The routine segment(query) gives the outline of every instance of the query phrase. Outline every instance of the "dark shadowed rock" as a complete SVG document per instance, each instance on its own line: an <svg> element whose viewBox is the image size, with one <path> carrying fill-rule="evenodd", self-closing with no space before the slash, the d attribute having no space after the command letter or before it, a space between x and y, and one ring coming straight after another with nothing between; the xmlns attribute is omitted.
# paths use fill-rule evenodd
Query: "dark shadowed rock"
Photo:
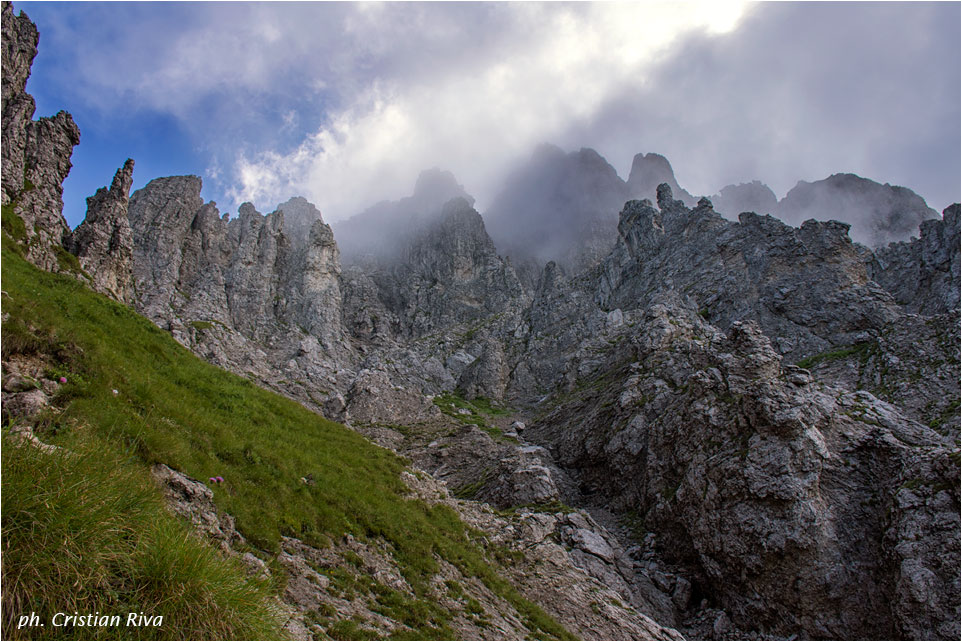
<svg viewBox="0 0 962 642"><path fill-rule="evenodd" d="M910 311L929 315L954 311L958 313L960 302L960 225L960 208L957 203L943 210L942 219L924 220L919 227L919 237L906 242L893 243L877 249L869 263L871 277L893 294L898 302Z"/></svg>
<svg viewBox="0 0 962 642"><path fill-rule="evenodd" d="M27 128L35 110L33 97L26 93L26 84L29 77L33 60L36 55L39 36L36 27L22 11L17 17L10 2L2 2L2 77L2 192L3 204L9 204L22 191L24 180L24 156Z"/></svg>

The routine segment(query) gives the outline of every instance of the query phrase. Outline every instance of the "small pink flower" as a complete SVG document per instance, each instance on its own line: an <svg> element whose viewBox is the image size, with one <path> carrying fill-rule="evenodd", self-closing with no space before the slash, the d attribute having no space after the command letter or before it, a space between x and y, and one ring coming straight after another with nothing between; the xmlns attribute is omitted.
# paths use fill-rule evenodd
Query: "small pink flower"
<svg viewBox="0 0 962 642"><path fill-rule="evenodd" d="M62 384L68 383L67 382L67 378L62 376L59 378L59 382Z"/></svg>
<svg viewBox="0 0 962 642"><path fill-rule="evenodd" d="M217 481L215 477L210 477L209 479L209 483L216 483L216 481Z"/></svg>
<svg viewBox="0 0 962 642"><path fill-rule="evenodd" d="M224 481L223 477L219 476L217 476L216 479L217 483L221 483Z"/></svg>

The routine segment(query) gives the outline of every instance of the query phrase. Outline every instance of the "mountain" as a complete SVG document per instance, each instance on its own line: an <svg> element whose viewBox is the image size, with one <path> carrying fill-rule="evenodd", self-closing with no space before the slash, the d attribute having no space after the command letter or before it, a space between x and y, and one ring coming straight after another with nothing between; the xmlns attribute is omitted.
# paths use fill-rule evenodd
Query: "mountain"
<svg viewBox="0 0 962 642"><path fill-rule="evenodd" d="M395 258L397 248L423 227L438 218L445 203L456 198L462 198L473 205L475 199L469 195L450 172L435 168L421 172L417 180L412 195L394 202L383 201L348 219L333 224L345 263Z"/></svg>
<svg viewBox="0 0 962 642"><path fill-rule="evenodd" d="M925 201L910 189L880 183L851 174L834 174L828 178L810 183L802 180L776 204L774 193L765 185L757 181L747 184L726 186L712 199L717 211L733 218L745 211L771 214L792 225L799 225L809 219L842 221L850 226L853 240L873 248L881 248L890 243L906 241L917 232L922 221L938 218L938 214L926 205Z"/></svg>
<svg viewBox="0 0 962 642"><path fill-rule="evenodd" d="M80 132L72 117L65 111L36 121L32 120L36 105L32 96L26 92L26 85L37 49L39 35L35 26L25 15L14 16L10 3L4 3L2 23L2 113L2 188L0 202L22 221L22 227L10 216L5 217L5 224L12 229L15 238L26 241L26 252L29 260L46 270L70 269L70 259L62 253L63 240L71 233L62 213L62 184L71 167L70 159L74 148L80 142Z"/></svg>
<svg viewBox="0 0 962 642"><path fill-rule="evenodd" d="M678 185L672 168L668 160L663 156L655 153L635 154L627 183L629 199L638 200L648 199L654 201L656 197L656 190L659 184L667 184L675 195L688 207L693 207L697 199Z"/></svg>
<svg viewBox="0 0 962 642"><path fill-rule="evenodd" d="M734 185L729 185L721 189L719 193L710 197L716 211L730 219L736 219L741 212L751 212L764 215L769 214L775 215L778 208L778 202L776 194L766 185L756 180L749 183Z"/></svg>
<svg viewBox="0 0 962 642"><path fill-rule="evenodd" d="M517 265L529 260L537 264L536 270L551 259L569 270L577 271L595 262L609 251L614 242L614 228L618 212L628 195L627 187L611 165L594 150L584 149L567 154L553 145L543 145L536 149L529 162L513 175L484 214L485 221L497 248Z"/></svg>
<svg viewBox="0 0 962 642"><path fill-rule="evenodd" d="M88 220L71 235L59 234L59 208L32 219L50 225L27 238L19 200L4 204L3 410L12 445L33 457L4 457L4 474L19 480L16 514L9 514L5 487L4 537L27 567L40 567L26 543L6 533L41 533L55 555L64 538L48 502L29 481L48 456L102 450L159 505L182 517L169 528L190 529L241 571L263 579L292 636L307 638L413 637L650 639L867 638L959 639L960 502L960 222L958 205L921 224L918 238L873 250L852 240L847 222L807 220L798 227L761 213L744 212L732 221L678 189L664 157L637 156L627 183L596 152L541 147L483 217L450 174L434 169L422 175L411 197L372 208L345 226L352 257L342 263L340 241L313 204L295 197L264 216L246 203L234 219L203 200L198 176L157 177L127 199L132 161L88 202ZM135 521L117 540L96 510L85 520L111 547L152 533ZM99 576L128 600L142 594L139 574L109 569ZM79 592L77 610L113 604L110 591ZM8 578L4 565L4 596L28 594L21 576ZM64 599L89 583L56 581L44 579ZM752 193L769 203L762 185L725 191L731 202ZM116 485L99 489L134 520ZM71 487L45 475L43 488L69 496ZM4 37L14 29L12 9L4 5ZM220 586L245 587L235 573ZM393 233L364 235L373 223ZM59 185L37 184L37 190L54 195ZM65 274L37 270L24 257ZM91 547L68 559L95 558Z"/></svg>

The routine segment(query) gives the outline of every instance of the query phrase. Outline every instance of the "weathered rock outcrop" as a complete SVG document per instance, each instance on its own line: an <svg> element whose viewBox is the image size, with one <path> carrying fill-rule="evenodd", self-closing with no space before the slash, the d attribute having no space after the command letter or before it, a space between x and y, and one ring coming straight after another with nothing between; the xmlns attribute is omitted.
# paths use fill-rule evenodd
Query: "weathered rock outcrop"
<svg viewBox="0 0 962 642"><path fill-rule="evenodd" d="M569 276L555 263L547 263L529 296L510 264L498 256L477 212L457 198L388 255L339 273L336 245L318 216L302 250L287 240L284 208L264 218L245 205L236 221L226 221L199 199L199 178L175 190L147 190L131 199L131 222L144 243L169 243L146 266L177 286L156 288L179 327L202 310L221 309L220 325L184 327L190 346L209 358L304 400L406 456L453 487L502 507L562 501L642 516L652 544L616 540L567 516L551 523L557 537L572 546L571 563L620 593L625 601L669 624L693 617L692 631L714 630L713 635L802 634L818 637L954 635L950 614L957 576L934 560L958 547L958 495L951 443L957 430L957 333L949 332L952 316L913 316L871 277L872 253L848 239L846 224L809 222L797 230L769 217L745 213L737 223L720 218L705 198L690 210L664 184L655 189L658 206L633 200L622 211L616 248L597 268ZM519 443L517 433L445 424L430 396L455 390L526 407L538 416ZM334 324L351 352L338 353L337 334L322 339ZM163 240L172 224L183 237ZM787 364L808 359L812 371ZM705 596L706 606L691 603L692 594Z"/></svg>
<svg viewBox="0 0 962 642"><path fill-rule="evenodd" d="M428 226L407 246L402 246L400 259L372 272L371 277L379 287L379 298L399 321L394 333L401 336L419 337L436 330L458 324L479 321L491 315L504 313L513 300L523 295L523 289L511 265L499 257L480 216L464 198L456 198L445 205L439 218Z"/></svg>
<svg viewBox="0 0 962 642"><path fill-rule="evenodd" d="M200 196L201 180L196 176L156 179L132 195L128 213L134 237L134 277L137 308L201 356L228 369L254 377L259 382L321 408L326 402L323 397L339 386L344 388L342 368L352 361L352 349L342 326L339 256L331 231L311 205L291 200L282 207L297 209L294 236L301 240L291 242L282 208L264 217L249 204L241 205L237 219L221 215L213 202L205 204ZM309 221L312 227L306 239L301 236Z"/></svg>
<svg viewBox="0 0 962 642"><path fill-rule="evenodd" d="M134 306L202 357L324 412L403 454L463 496L490 502L505 512L453 501L434 479L404 472L404 482L421 500L450 504L495 544L521 555L513 578L523 591L584 637L670 638L676 623L701 636L959 637L959 207L922 224L919 239L873 251L850 241L848 223L807 221L797 228L751 212L730 222L680 188L666 159L656 154L636 155L627 184L596 152L542 148L487 212L492 235L518 262L500 257L472 200L448 172L423 172L411 198L378 205L340 227L353 266L342 273L336 236L311 203L295 197L264 216L245 203L234 220L201 198L201 180L192 176L156 179L130 197L132 160L88 202L88 218L71 237L61 215L61 186L78 133L68 114L33 122L34 100L23 91L38 41L35 27L3 4L3 225L41 268L62 268L65 239L98 289ZM363 600L333 595L319 570L357 558L402 592L410 588L387 551L349 537L322 551L286 537L277 561L290 576L285 595L295 637L319 634L319 609L364 616L382 636L409 633ZM816 184L800 184L783 202L791 216L846 217L878 239L901 238L928 214L914 193L838 174ZM228 552L243 543L228 517L214 511L209 488L168 468L155 473L183 513ZM522 637L532 632L513 611L474 580L469 593L492 607L493 621L465 616L454 625L465 637ZM4 414L11 423L43 413L55 389L5 365ZM721 200L758 202L744 209L769 209L775 195L758 183L724 190ZM444 566L435 597L456 608L463 599L442 589L443 579L473 582ZM252 572L267 574L265 564L250 554Z"/></svg>
<svg viewBox="0 0 962 642"><path fill-rule="evenodd" d="M2 9L2 177L2 204L21 220L22 226L4 216L5 226L15 239L23 243L26 258L43 269L56 271L69 268L69 264L63 265L63 241L70 231L63 216L62 185L71 167L70 159L73 147L79 143L80 133L71 116L63 110L53 117L32 121L36 102L25 90L32 62L36 54L39 36L35 26L23 12L15 17L11 3L4 1Z"/></svg>
<svg viewBox="0 0 962 642"><path fill-rule="evenodd" d="M872 278L894 295L896 300L911 312L928 315L960 311L960 205L956 204L944 209L942 219L924 220L919 227L919 238L905 242L893 243L875 250L869 263L869 272Z"/></svg>
<svg viewBox="0 0 962 642"><path fill-rule="evenodd" d="M607 362L585 378L605 381L604 386L585 385L557 398L543 418L526 428L526 436L548 446L558 463L577 474L582 491L602 496L614 508L634 511L658 534L661 552L669 559L688 567L700 593L716 596L738 623L782 635L793 633L806 637L958 637L959 451L937 433L904 417L893 407L864 392L851 393L817 384L806 370L783 364L756 323L734 322L726 335L708 324L678 296L660 297L645 312L641 330L606 350Z"/></svg>
<svg viewBox="0 0 962 642"><path fill-rule="evenodd" d="M87 212L84 220L67 239L66 248L78 257L81 266L91 277L91 287L124 303L131 303L133 299L133 238L127 214L134 162L129 158L115 175L109 190L101 187L94 196L87 198Z"/></svg>
<svg viewBox="0 0 962 642"><path fill-rule="evenodd" d="M604 265L596 296L605 309L643 307L655 292L674 290L692 297L711 321L725 328L737 320L757 320L781 353L795 359L822 352L833 346L853 344L867 337L865 333L895 319L900 312L889 294L869 279L861 251L849 240L847 224L810 221L795 229L769 216L743 213L735 224L715 213L709 200L703 198L692 211L673 199L665 184L659 188L659 210L648 201L632 201L626 204L619 223L619 243Z"/></svg>

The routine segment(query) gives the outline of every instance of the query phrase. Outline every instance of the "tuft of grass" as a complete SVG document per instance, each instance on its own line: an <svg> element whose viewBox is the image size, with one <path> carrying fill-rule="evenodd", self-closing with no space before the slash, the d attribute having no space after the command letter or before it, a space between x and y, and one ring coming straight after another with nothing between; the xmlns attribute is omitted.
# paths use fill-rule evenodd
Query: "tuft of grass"
<svg viewBox="0 0 962 642"><path fill-rule="evenodd" d="M63 407L54 443L69 443L72 425L88 425L95 437L116 445L141 467L162 462L199 480L220 475L226 481L213 489L217 508L236 517L236 525L253 547L277 552L281 536L295 537L322 548L348 534L363 541L383 540L390 545L399 568L420 602L431 601L431 578L439 571L439 558L448 561L466 575L479 578L491 591L515 606L535 635L570 639L570 634L499 575L489 560L483 538L474 536L451 508L414 499L400 478L406 462L390 451L376 446L353 431L321 417L298 404L200 360L163 331L128 308L91 291L71 277L39 271L3 243L4 312L10 315L3 327L5 345L8 327L19 327L21 350L58 346L51 369L66 373L69 383L56 402ZM368 629L339 622L327 634L359 639ZM438 616L413 633L427 638L443 635L444 617ZM182 636L188 638L223 637L199 628ZM88 596L77 602L80 613L91 610L86 604L96 598ZM102 572L106 583L119 581L111 570ZM314 485L304 485L300 479L312 473ZM4 591L20 580L12 576ZM243 637L271 637L253 632Z"/></svg>
<svg viewBox="0 0 962 642"><path fill-rule="evenodd" d="M16 212L14 203L10 203L2 206L2 228L11 238L14 242L21 243L27 240L27 236L26 227L22 219Z"/></svg>
<svg viewBox="0 0 962 642"><path fill-rule="evenodd" d="M95 436L74 434L65 444L70 450L48 454L3 435L2 472L4 482L3 553L3 639L73 639L123 639L127 638L166 639L228 638L269 639L283 635L269 605L270 592L264 583L247 579L241 566L189 534L187 526L167 511L157 490L149 483L146 469L107 441ZM120 614L122 625L101 627L52 627L51 617L58 612ZM162 627L126 628L127 612L163 615ZM18 615L35 612L46 627L16 628Z"/></svg>
<svg viewBox="0 0 962 642"><path fill-rule="evenodd" d="M853 356L857 356L859 360L863 362L867 360L875 346L874 342L862 342L814 355L804 358L796 363L798 367L809 369L822 362L834 361L847 358Z"/></svg>
<svg viewBox="0 0 962 642"><path fill-rule="evenodd" d="M191 321L190 324L194 329L199 330L208 330L213 328L213 323L206 321Z"/></svg>

